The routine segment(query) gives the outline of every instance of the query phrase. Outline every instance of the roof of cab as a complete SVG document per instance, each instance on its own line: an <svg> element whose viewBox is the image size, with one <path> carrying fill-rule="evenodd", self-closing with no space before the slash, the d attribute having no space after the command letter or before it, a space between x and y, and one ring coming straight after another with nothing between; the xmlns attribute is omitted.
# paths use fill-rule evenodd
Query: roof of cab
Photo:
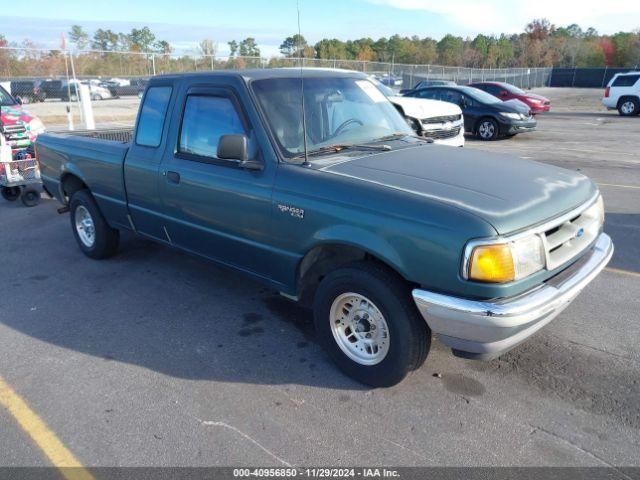
<svg viewBox="0 0 640 480"><path fill-rule="evenodd" d="M240 69L199 72L159 75L151 78L152 82L155 79L184 79L186 78L201 79L209 77L239 77L247 81L276 78L292 78L299 77L302 71L303 77L351 77L366 78L367 74L350 70L323 68L303 68L291 67L289 68Z"/></svg>

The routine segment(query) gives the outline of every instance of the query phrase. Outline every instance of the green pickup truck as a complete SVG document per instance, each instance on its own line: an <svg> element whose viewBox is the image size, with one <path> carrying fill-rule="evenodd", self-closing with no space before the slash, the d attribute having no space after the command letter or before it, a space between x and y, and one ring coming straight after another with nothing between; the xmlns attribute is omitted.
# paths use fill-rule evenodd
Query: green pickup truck
<svg viewBox="0 0 640 480"><path fill-rule="evenodd" d="M91 258L104 259L117 253L120 231L126 230L246 273L312 309L318 339L337 365L351 377L373 386L393 386L425 361L433 334L456 355L473 359L491 359L511 349L556 317L607 264L613 252L612 240L603 232L604 212L602 198L595 184L580 173L512 157L438 145L415 135L402 117L365 75L346 71L306 69L267 69L159 76L151 79L144 93L135 130L105 131L41 135L36 142L45 188L70 210L71 228L81 250Z"/></svg>

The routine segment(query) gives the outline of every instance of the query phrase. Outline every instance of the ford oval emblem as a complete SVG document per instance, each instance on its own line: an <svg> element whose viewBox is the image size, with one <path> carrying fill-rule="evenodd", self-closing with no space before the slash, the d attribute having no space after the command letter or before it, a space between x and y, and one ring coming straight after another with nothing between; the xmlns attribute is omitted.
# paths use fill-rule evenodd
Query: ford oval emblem
<svg viewBox="0 0 640 480"><path fill-rule="evenodd" d="M584 233L584 228L580 228L576 233L575 237L578 238L582 237L583 236L585 232Z"/></svg>

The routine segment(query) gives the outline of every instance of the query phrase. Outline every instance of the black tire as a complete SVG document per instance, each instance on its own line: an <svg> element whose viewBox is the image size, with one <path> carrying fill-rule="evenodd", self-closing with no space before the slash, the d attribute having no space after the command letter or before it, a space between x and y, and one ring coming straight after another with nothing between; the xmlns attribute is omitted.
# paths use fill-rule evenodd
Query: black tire
<svg viewBox="0 0 640 480"><path fill-rule="evenodd" d="M314 323L319 340L328 354L342 371L357 381L375 387L390 387L402 381L409 372L418 368L423 364L429 352L431 341L431 332L412 300L409 285L395 273L380 265L370 262L357 262L350 265L337 269L325 277L320 284L314 298ZM389 345L386 355L379 363L372 365L364 365L350 358L343 350L336 340L332 331L331 314L333 302L346 293L354 293L365 297L379 309L387 324Z"/></svg>
<svg viewBox="0 0 640 480"><path fill-rule="evenodd" d="M622 97L618 103L618 111L621 116L634 116L640 114L640 101L635 97Z"/></svg>
<svg viewBox="0 0 640 480"><path fill-rule="evenodd" d="M486 117L479 120L476 129L476 134L481 140L486 141L491 141L497 139L499 135L499 125L493 118Z"/></svg>
<svg viewBox="0 0 640 480"><path fill-rule="evenodd" d="M21 188L19 187L2 187L0 191L1 194L4 199L10 202L16 201L20 196L21 194Z"/></svg>
<svg viewBox="0 0 640 480"><path fill-rule="evenodd" d="M92 196L88 190L79 190L73 194L70 203L70 218L72 230L78 244L83 253L89 257L95 259L103 259L111 257L117 252L119 243L119 230L111 228L105 220ZM76 226L76 217L81 206L88 213L93 225L93 243L88 243L82 240L78 229Z"/></svg>
<svg viewBox="0 0 640 480"><path fill-rule="evenodd" d="M40 198L40 193L37 189L33 188L27 188L22 192L21 199L22 203L27 207L33 207L37 206L40 202L41 196Z"/></svg>

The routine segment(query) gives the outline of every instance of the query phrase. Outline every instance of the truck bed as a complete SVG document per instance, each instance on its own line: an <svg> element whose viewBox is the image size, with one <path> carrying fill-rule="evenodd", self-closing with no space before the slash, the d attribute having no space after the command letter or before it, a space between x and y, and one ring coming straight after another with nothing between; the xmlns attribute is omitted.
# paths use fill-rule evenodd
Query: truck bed
<svg viewBox="0 0 640 480"><path fill-rule="evenodd" d="M41 134L36 141L37 154L40 161L42 178L45 188L60 201L66 203L65 196L61 184L69 174L83 180L92 193L96 201L113 226L128 226L125 190L123 172L123 163L130 144L133 129L106 129L87 131L70 131Z"/></svg>
<svg viewBox="0 0 640 480"><path fill-rule="evenodd" d="M83 130L63 131L55 132L62 135L75 136L79 136L123 143L130 143L132 139L134 130L132 126L127 128L107 128L91 130Z"/></svg>

